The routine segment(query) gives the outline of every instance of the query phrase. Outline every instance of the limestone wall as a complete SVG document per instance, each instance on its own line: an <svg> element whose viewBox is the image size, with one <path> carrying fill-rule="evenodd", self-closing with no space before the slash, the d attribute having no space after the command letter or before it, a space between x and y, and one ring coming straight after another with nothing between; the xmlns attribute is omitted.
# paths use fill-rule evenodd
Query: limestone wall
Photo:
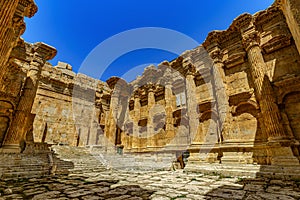
<svg viewBox="0 0 300 200"><path fill-rule="evenodd" d="M62 143L74 146L103 145L103 140L129 153L164 151L181 152L186 150L190 152L189 164L195 164L203 162L216 163L275 164L299 164L299 109L299 89L300 57L297 48L297 42L283 11L277 5L254 15L244 14L236 18L227 31L215 31L209 34L203 45L183 54L172 62L164 62L157 66L149 66L140 77L130 83L114 76L105 83L81 75L76 75L68 64L60 63L55 68L47 64L43 69L41 81L32 111L36 114L33 131L35 141L53 143Z"/></svg>
<svg viewBox="0 0 300 200"><path fill-rule="evenodd" d="M0 113L0 145L4 145L8 149L26 150L24 142L31 143L35 142L55 144L64 144L72 146L107 145L123 149L125 153L158 152L173 152L180 154L184 151L190 151L189 166L205 163L226 163L299 165L300 117L299 86L300 65L298 23L297 11L298 3L291 1L278 2L268 9L254 15L244 14L235 19L230 27L224 31L215 31L209 34L203 45L184 53L175 60L146 68L142 75L130 83L116 77L112 77L104 83L81 74L75 74L69 64L61 63L54 67L45 62L56 54L56 49L41 43L30 45L19 39L9 55L10 60L3 76L5 80L1 86ZM27 17L29 10L25 9L23 14ZM21 8L19 4L17 8L11 7L12 11Z"/></svg>
<svg viewBox="0 0 300 200"><path fill-rule="evenodd" d="M275 3L275 5L280 7L283 11L286 17L287 21L287 22L295 40L296 45L298 49L299 52L300 50L300 21L299 12L300 5L299 1L295 0L276 0Z"/></svg>
<svg viewBox="0 0 300 200"><path fill-rule="evenodd" d="M74 146L82 146L96 144L98 141L98 136L104 133L100 127L100 117L105 118L105 113L107 110L107 100L101 98L110 92L105 83L104 83L80 74L76 74L72 71L72 67L65 63L60 63L55 68L50 65L44 66L42 73L42 77L32 111L36 115L34 125L33 133L35 141L41 142L43 141L52 144L57 144L59 143ZM103 124L103 118L101 123Z"/></svg>
<svg viewBox="0 0 300 200"><path fill-rule="evenodd" d="M188 162L193 164L202 162L217 163L229 163L299 165L298 145L300 112L298 110L299 105L297 83L300 71L299 54L294 36L285 15L279 7L274 6L255 15L245 14L237 17L227 31L215 31L209 34L203 45L182 55L174 61L161 63L158 68L151 66L146 69L142 76L129 84L114 78L108 81L113 89L113 93L108 121L115 121L115 123L110 123L106 130L106 137L127 152L178 151L189 150L191 154ZM120 114L126 117L120 121Z"/></svg>

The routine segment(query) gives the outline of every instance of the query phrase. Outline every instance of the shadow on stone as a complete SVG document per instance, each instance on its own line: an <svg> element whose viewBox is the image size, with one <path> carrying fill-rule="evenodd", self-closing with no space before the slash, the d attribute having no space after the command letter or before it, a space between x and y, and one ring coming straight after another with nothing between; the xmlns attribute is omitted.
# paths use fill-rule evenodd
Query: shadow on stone
<svg viewBox="0 0 300 200"><path fill-rule="evenodd" d="M254 179L246 178L239 178L237 182L232 184L226 183L226 178L222 179L220 175L221 183L225 184L212 190L205 195L205 199L209 199L213 200L220 199L244 199L248 200L279 199L292 200L300 198L300 187L299 189L300 181L290 181L261 178L252 178Z"/></svg>
<svg viewBox="0 0 300 200"><path fill-rule="evenodd" d="M103 200L112 199L141 200L145 200L150 199L150 197L155 191L146 190L137 185L128 185L113 187L113 185L118 183L118 181L112 180L102 180L88 181L85 177L79 176L51 176L53 177L40 178L24 179L20 179L12 181L0 182L0 192L4 199L36 199L34 200L43 199L73 199L73 198L86 200L85 199L91 200L92 199Z"/></svg>

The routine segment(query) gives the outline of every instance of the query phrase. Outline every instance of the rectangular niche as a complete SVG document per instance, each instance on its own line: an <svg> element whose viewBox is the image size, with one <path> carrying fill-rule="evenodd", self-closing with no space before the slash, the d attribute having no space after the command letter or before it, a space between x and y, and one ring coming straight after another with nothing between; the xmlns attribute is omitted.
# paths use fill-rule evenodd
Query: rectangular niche
<svg viewBox="0 0 300 200"><path fill-rule="evenodd" d="M139 132L142 133L147 131L147 124L148 120L146 119L143 119L139 120L138 124L139 128Z"/></svg>

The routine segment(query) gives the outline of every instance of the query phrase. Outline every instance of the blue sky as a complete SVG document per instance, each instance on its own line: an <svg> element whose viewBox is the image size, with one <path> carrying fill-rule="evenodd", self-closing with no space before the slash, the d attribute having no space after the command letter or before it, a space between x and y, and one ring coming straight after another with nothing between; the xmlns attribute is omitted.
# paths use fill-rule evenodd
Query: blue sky
<svg viewBox="0 0 300 200"><path fill-rule="evenodd" d="M39 8L38 12L32 19L26 19L27 29L23 37L27 41L32 43L41 41L57 48L58 52L56 58L50 61L55 66L58 61L66 62L72 65L75 72L78 72L83 62L92 50L103 41L121 32L136 28L147 27L160 27L178 31L192 38L201 44L205 39L208 33L214 30L226 30L233 20L241 14L247 12L253 14L270 6L274 0L228 0L224 1L216 0L207 1L195 0L153 0L149 1L133 0L88 0L84 1L74 0L35 0ZM134 78L136 73L140 73L145 64L153 63L154 64L159 63L164 60L171 60L177 57L176 54L157 49L141 49L122 55L111 64L99 78L104 81L111 76L121 76L127 73L128 80ZM129 71L136 66L142 66L133 71ZM95 61L95 66L99 63Z"/></svg>

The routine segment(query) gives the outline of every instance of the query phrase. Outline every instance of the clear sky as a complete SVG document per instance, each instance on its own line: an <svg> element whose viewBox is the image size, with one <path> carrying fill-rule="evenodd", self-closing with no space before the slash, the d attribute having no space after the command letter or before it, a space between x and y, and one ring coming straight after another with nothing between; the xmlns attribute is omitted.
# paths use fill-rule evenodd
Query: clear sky
<svg viewBox="0 0 300 200"><path fill-rule="evenodd" d="M201 44L205 39L208 33L214 30L226 30L233 20L241 14L247 12L253 14L270 6L274 0L212 0L208 1L196 0L153 0L149 1L143 0L88 0L84 1L76 0L35 0L39 8L38 12L32 19L26 19L27 29L23 37L27 41L32 43L41 41L57 48L58 52L56 58L50 61L55 66L59 60L73 65L73 69L76 73L85 59L88 55L96 46L110 37L124 31L136 28L147 27L160 27L174 30L182 33L192 38ZM121 76L134 67L151 63L156 64L164 60L172 60L178 56L173 53L155 49L135 50L120 57L112 63L99 79L105 80L111 76Z"/></svg>

